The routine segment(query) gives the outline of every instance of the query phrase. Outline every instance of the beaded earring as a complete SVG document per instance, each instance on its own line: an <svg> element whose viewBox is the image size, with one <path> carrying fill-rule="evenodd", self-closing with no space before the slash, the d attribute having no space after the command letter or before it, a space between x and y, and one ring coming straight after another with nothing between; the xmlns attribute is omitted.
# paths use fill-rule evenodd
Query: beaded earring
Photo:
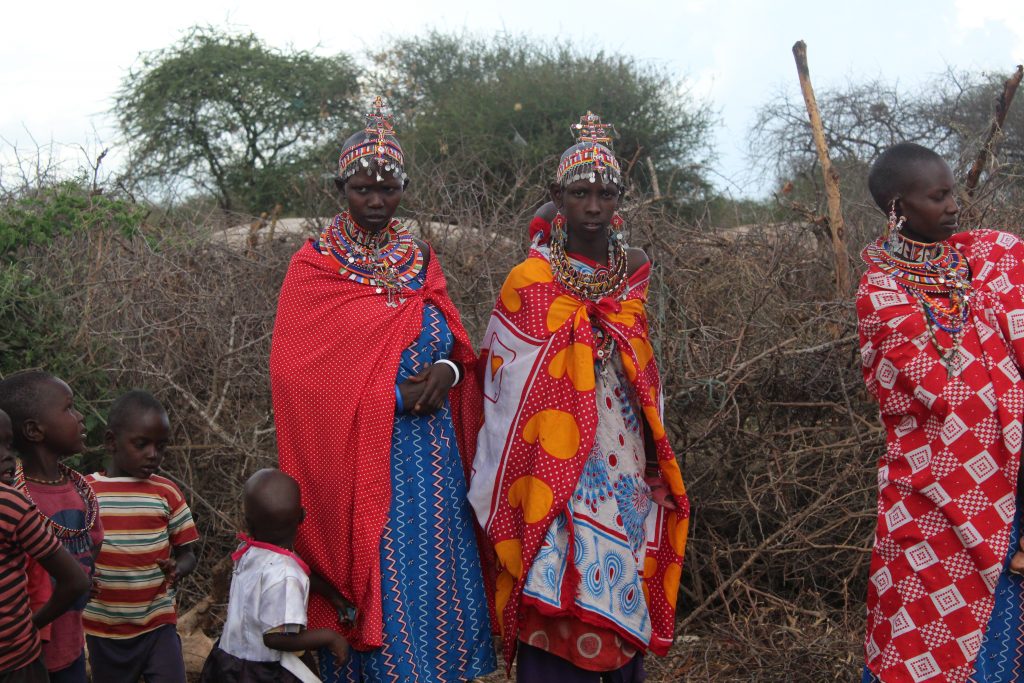
<svg viewBox="0 0 1024 683"><path fill-rule="evenodd" d="M624 238L623 233L624 221L620 215L616 212L612 218L607 229L608 231L608 237L610 241L622 242Z"/></svg>
<svg viewBox="0 0 1024 683"><path fill-rule="evenodd" d="M888 220L884 235L884 243L889 244L893 235L899 233L906 220L906 216L897 216L896 207L897 198L893 198L891 205Z"/></svg>

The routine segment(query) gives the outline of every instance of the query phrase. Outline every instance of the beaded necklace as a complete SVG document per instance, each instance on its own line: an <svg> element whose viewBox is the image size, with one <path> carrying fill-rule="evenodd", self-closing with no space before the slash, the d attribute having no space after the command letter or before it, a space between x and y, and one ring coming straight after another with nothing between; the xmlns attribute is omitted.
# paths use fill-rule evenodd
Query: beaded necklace
<svg viewBox="0 0 1024 683"><path fill-rule="evenodd" d="M896 281L904 291L918 302L924 316L929 337L948 372L952 371L951 363L961 344L970 310L970 299L972 292L970 268L966 260L955 247L944 242L932 244L917 242L897 234L886 239L882 238L867 247L866 253L870 260ZM938 341L936 327L951 335L952 345L948 348Z"/></svg>
<svg viewBox="0 0 1024 683"><path fill-rule="evenodd" d="M550 262L553 274L556 280L562 287L583 300L597 301L606 297L620 298L625 291L627 282L627 260L625 247L620 239L608 239L608 268L596 268L592 273L584 272L574 266L564 250L567 237L564 216L557 214L552 225L552 237L550 241Z"/></svg>
<svg viewBox="0 0 1024 683"><path fill-rule="evenodd" d="M76 491L83 501L86 509L85 522L82 529L74 529L61 525L40 512L46 524L56 537L62 541L74 539L89 533L97 521L99 514L99 505L94 491L82 475L62 463L57 463L62 475L61 481L66 477L73 485ZM28 490L22 463L18 461L15 472L13 487L17 489L34 505L36 505Z"/></svg>
<svg viewBox="0 0 1024 683"><path fill-rule="evenodd" d="M408 229L398 219L393 219L385 229L375 233L368 231L357 225L348 212L344 211L335 216L334 221L322 231L317 246L321 254L333 257L339 265L339 274L357 283L374 286L377 294L386 294L386 306L396 307L405 301L401 290L422 273L424 262L423 255Z"/></svg>

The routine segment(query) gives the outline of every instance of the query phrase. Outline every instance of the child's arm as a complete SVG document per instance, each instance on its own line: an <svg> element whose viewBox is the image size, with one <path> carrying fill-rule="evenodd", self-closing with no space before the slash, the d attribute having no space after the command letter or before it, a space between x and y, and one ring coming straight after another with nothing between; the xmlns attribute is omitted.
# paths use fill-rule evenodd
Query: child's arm
<svg viewBox="0 0 1024 683"><path fill-rule="evenodd" d="M293 634L276 632L263 634L263 642L266 647L276 650L293 652L318 649L324 647L329 648L338 660L343 662L348 657L348 644L342 636L331 629L321 628L322 629L305 630Z"/></svg>
<svg viewBox="0 0 1024 683"><path fill-rule="evenodd" d="M37 561L56 582L49 600L32 616L32 621L37 629L48 624L67 611L76 600L90 588L90 581L79 563L61 546L57 551L45 558Z"/></svg>
<svg viewBox="0 0 1024 683"><path fill-rule="evenodd" d="M178 581L189 575L196 568L197 560L192 547L192 542L184 545L172 546L172 556L166 559L157 560L156 562L167 578L169 586L174 587Z"/></svg>
<svg viewBox="0 0 1024 683"><path fill-rule="evenodd" d="M340 593L333 585L317 572L313 571L310 575L310 586L312 590L326 598L336 610L338 614L339 622L350 625L355 621L355 606Z"/></svg>

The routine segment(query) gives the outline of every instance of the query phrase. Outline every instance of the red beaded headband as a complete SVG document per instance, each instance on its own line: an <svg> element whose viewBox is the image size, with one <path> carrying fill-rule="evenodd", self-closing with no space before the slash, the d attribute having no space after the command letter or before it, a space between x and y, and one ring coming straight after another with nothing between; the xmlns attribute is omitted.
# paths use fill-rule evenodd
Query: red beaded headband
<svg viewBox="0 0 1024 683"><path fill-rule="evenodd" d="M373 110L368 116L364 132L367 137L354 143L342 151L339 160L339 178L346 180L357 172L360 167L365 168L370 174L370 158L377 163L378 175L383 172L390 172L405 181L404 162L404 155L395 138L392 113L386 109L381 96L376 96L373 105Z"/></svg>
<svg viewBox="0 0 1024 683"><path fill-rule="evenodd" d="M578 143L589 143L589 146L581 146L562 158L556 173L556 181L563 186L585 178L594 183L599 175L603 182L612 182L621 186L621 168L610 148L612 138L610 134L614 129L612 124L602 123L599 116L589 111L570 127Z"/></svg>

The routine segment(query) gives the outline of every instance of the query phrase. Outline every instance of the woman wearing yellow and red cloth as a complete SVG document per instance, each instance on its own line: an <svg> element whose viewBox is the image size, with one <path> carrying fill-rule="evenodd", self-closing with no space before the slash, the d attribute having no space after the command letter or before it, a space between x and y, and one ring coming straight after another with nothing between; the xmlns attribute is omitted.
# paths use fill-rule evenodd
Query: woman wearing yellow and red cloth
<svg viewBox="0 0 1024 683"><path fill-rule="evenodd" d="M516 657L518 681L638 683L644 679L643 652L665 654L672 642L676 600L688 522L688 504L678 466L662 422L660 381L649 335L646 308L651 265L642 250L625 247L616 210L622 189L621 170L608 145L610 128L589 112L574 128L580 142L563 153L551 192L557 211L550 232L538 236L526 260L512 270L502 288L483 341L484 415L470 487L470 500L497 556L496 603L508 667Z"/></svg>
<svg viewBox="0 0 1024 683"><path fill-rule="evenodd" d="M270 359L271 382L280 467L300 483L306 519L299 529L295 548L312 569L308 628L336 628L353 647L348 662L337 662L329 651L320 652L321 675L325 681L455 683L487 673L496 668L488 611L471 511L466 500L466 476L480 422L480 392L474 367L477 359L448 292L436 253L394 217L407 182L402 151L379 99L366 127L345 141L336 181L349 207L294 255L281 290Z"/></svg>
<svg viewBox="0 0 1024 683"><path fill-rule="evenodd" d="M1024 590L1020 576L1007 570L1020 564L1020 493L1018 486L1024 405L1024 246L1016 236L991 230L959 231L955 181L947 164L933 150L903 142L883 152L869 171L869 188L878 206L890 215L887 232L862 252L868 268L860 283L857 300L863 373L869 392L878 400L888 446L878 465L878 517L868 586L865 682L937 681L988 683L1024 680Z"/></svg>

